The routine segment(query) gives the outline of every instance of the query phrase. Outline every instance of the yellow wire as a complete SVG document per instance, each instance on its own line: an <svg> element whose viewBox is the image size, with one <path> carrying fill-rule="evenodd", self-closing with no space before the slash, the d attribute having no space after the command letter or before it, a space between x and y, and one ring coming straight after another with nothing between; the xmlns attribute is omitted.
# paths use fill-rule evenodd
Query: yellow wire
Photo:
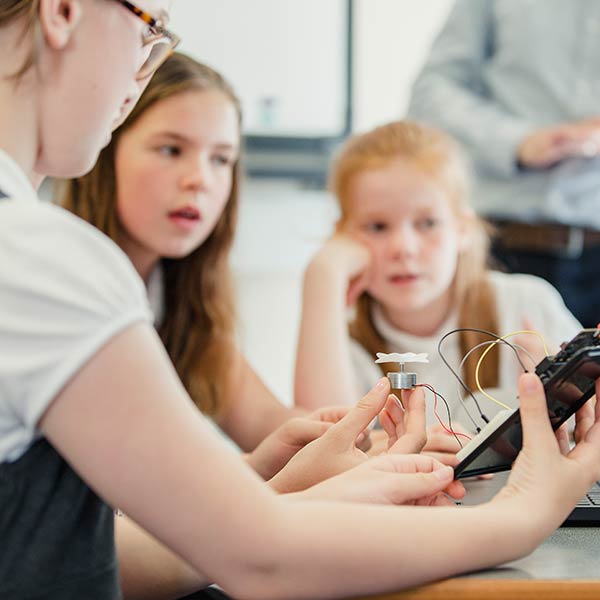
<svg viewBox="0 0 600 600"><path fill-rule="evenodd" d="M539 332L531 330L521 330L519 331L512 332L500 337L486 348L486 349L482 354L477 363L475 371L475 379L478 390L487 398L506 409L510 409L510 407L485 392L481 386L479 379L479 370L483 360L490 350L496 345L507 338L517 335L524 334L532 334L538 336L542 342L546 356L550 355L544 338Z"/></svg>

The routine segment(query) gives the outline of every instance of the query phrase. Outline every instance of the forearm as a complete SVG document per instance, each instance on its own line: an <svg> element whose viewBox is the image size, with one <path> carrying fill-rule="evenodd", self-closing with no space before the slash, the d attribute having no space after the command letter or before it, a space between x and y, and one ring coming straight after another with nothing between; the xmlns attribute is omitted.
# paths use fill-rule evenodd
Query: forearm
<svg viewBox="0 0 600 600"><path fill-rule="evenodd" d="M279 548L277 556L265 557L259 548L254 556L257 562L243 575L244 581L234 582L235 590L244 589L243 598L294 598L355 596L393 591L471 570L476 570L515 559L530 552L542 537L528 533L534 529L515 514L485 507L459 509L444 508L396 507L391 508L321 503L304 503L291 501L285 524L280 527L278 539L267 542L270 548Z"/></svg>
<svg viewBox="0 0 600 600"><path fill-rule="evenodd" d="M266 437L290 418L303 415L306 411L300 408L284 406L272 393L242 355L238 352L235 367L231 369L223 410L217 419L218 426L242 449L247 452L253 451ZM251 456L249 463L253 467Z"/></svg>
<svg viewBox="0 0 600 600"><path fill-rule="evenodd" d="M143 573L161 572L153 586L181 584L185 589L206 584L205 574L236 597L261 599L345 596L401 587L518 557L533 548L562 518L590 484L598 463L598 437L596 429L583 450L586 468L563 464L551 453L556 444L548 424L548 439L537 440L530 422L531 442L517 475L506 501L487 507L460 510L369 507L338 503L284 501L267 488L213 432L185 394L152 328L143 324L124 331L109 342L70 380L39 421L42 434L105 501L122 509L175 553L164 552L159 546L137 538L117 536L125 583L131 594L148 581ZM526 473L542 473L541 483L555 485L533 513L524 509L540 498L538 482ZM547 419L540 380L539 396L533 410ZM133 559L147 566L141 576L135 575ZM524 411L527 401L521 407L524 426L536 413ZM186 568L175 556L182 556L199 574ZM522 400L528 395L521 384L519 392Z"/></svg>
<svg viewBox="0 0 600 600"><path fill-rule="evenodd" d="M298 405L309 409L313 409L329 405L344 405L355 401L356 391L353 374L350 350L350 341L346 316L345 295L347 283L317 264L311 264L307 270L304 282L302 315L299 335L295 376L295 400Z"/></svg>
<svg viewBox="0 0 600 600"><path fill-rule="evenodd" d="M205 587L210 583L206 577L201 575L157 540L126 517L115 517L115 539L118 557L121 588L125 600L165 600L186 595Z"/></svg>

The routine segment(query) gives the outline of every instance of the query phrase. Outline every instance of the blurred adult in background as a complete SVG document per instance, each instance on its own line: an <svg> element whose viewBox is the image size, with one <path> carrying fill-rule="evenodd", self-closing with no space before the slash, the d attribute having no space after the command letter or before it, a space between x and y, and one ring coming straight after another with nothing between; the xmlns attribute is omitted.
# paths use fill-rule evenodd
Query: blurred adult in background
<svg viewBox="0 0 600 600"><path fill-rule="evenodd" d="M600 320L600 100L600 3L594 0L512 0L458 0L435 43L424 68L414 86L409 116L436 125L454 135L470 153L478 175L478 187L474 200L476 210L498 227L494 255L507 269L542 276L559 289L568 307L585 326L595 326Z"/></svg>

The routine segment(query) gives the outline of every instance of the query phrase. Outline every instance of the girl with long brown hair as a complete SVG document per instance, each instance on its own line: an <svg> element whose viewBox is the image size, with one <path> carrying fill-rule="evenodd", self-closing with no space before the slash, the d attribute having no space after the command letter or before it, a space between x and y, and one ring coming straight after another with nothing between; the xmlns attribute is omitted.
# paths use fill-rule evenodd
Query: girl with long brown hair
<svg viewBox="0 0 600 600"><path fill-rule="evenodd" d="M341 404L382 374L374 363L376 352L428 352L430 364L411 364L409 370L417 372L419 381L429 383L452 403L453 410L463 422L467 417L459 412L454 391L456 382L436 351L441 335L455 328L478 328L501 335L532 327L557 342L569 339L581 328L554 288L541 279L523 275L509 275L488 269L488 235L486 227L469 206L470 181L467 164L457 144L445 133L419 123L399 120L350 139L339 153L331 172L331 190L339 202L340 216L335 234L314 257L305 274L303 315L298 351L296 377L296 401L300 406L316 408L324 398ZM493 349L481 364L479 379L482 388L506 388L514 400L519 363L506 347ZM490 338L471 331L462 331L446 339L443 348L448 361L457 367L463 355ZM484 347L467 358L461 377L475 391L475 368ZM437 445L458 448L452 436L437 437ZM478 427L484 425L472 404L469 411ZM347 304L354 306L354 313L347 324ZM491 416L496 408L487 403L483 412ZM432 406L428 406L428 422L435 423ZM393 370L393 365L383 364L385 370ZM433 435L428 446L436 445Z"/></svg>

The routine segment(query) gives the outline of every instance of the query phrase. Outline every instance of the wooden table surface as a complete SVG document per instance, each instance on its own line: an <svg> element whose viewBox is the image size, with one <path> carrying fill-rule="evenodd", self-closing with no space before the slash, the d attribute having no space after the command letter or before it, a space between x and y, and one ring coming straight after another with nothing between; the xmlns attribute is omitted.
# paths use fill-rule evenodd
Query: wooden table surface
<svg viewBox="0 0 600 600"><path fill-rule="evenodd" d="M454 578L425 586L396 593L369 597L369 600L542 600L598 600L600 596L600 579L590 580L533 580L519 579L511 580L490 578L486 579Z"/></svg>
<svg viewBox="0 0 600 600"><path fill-rule="evenodd" d="M600 600L600 527L563 527L556 531L530 555L522 559L508 563L497 568L469 574L395 593L368 597L372 600L563 600ZM477 504L490 498L502 484L508 474L497 474L492 481L474 480L466 483L471 504Z"/></svg>

